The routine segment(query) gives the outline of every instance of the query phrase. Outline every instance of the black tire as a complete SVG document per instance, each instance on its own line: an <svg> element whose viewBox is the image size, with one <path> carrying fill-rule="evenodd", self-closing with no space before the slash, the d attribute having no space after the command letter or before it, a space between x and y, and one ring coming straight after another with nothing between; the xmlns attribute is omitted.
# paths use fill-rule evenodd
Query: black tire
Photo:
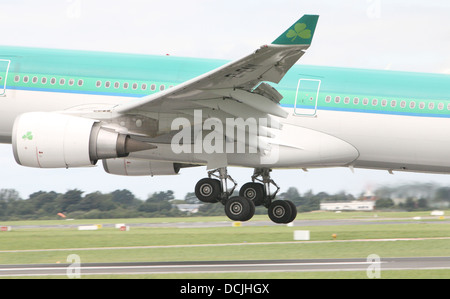
<svg viewBox="0 0 450 299"><path fill-rule="evenodd" d="M264 202L265 193L263 184L250 182L245 184L240 188L239 195L246 198L252 200L255 206L259 206L263 204Z"/></svg>
<svg viewBox="0 0 450 299"><path fill-rule="evenodd" d="M253 201L249 200L250 204L250 212L247 217L248 218L246 218L243 220L241 221L247 221L249 220L254 216L255 212L256 209L254 204Z"/></svg>
<svg viewBox="0 0 450 299"><path fill-rule="evenodd" d="M295 205L292 201L286 200L287 203L290 204L291 208L291 216L287 223L289 223L295 220L295 219L297 215L297 209Z"/></svg>
<svg viewBox="0 0 450 299"><path fill-rule="evenodd" d="M219 201L219 197L221 192L221 185L219 180L215 179L207 178L205 178L198 181L195 187L195 194L200 201L208 203L215 203Z"/></svg>
<svg viewBox="0 0 450 299"><path fill-rule="evenodd" d="M255 211L255 207L252 201L244 197L239 196L235 196L228 199L225 205L225 213L231 220L236 221L246 221L250 220L253 216Z"/></svg>
<svg viewBox="0 0 450 299"><path fill-rule="evenodd" d="M268 215L271 220L276 223L282 224L283 223L289 223L293 213L292 210L291 206L287 201L281 200L274 200L270 205L268 209Z"/></svg>

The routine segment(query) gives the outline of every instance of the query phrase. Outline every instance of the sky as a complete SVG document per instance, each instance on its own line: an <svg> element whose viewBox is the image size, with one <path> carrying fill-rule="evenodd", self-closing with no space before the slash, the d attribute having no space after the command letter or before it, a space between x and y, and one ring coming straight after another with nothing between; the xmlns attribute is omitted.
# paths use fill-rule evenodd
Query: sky
<svg viewBox="0 0 450 299"><path fill-rule="evenodd" d="M199 0L184 1L168 0L131 0L125 1L105 0L0 0L0 12L1 44L6 45L163 55L211 58L234 60L250 54L262 45L270 43L304 14L316 14L320 15L313 42L306 54L300 60L298 64L440 73L450 73L450 2L445 0L420 1L416 0L272 0L217 0L213 1ZM154 192L173 190L177 198L183 198L187 192L192 192L197 181L207 175L205 167L182 169L179 175L164 177L125 177L106 174L100 163L95 167L75 169L35 169L16 165L10 145L0 145L0 188L17 189L23 199L37 190L63 192L76 188L88 193L97 191L110 192L119 189L127 189L143 200ZM289 187L295 187L302 193L309 191L334 193L343 191L357 195L367 190L372 190L381 185L416 182L433 182L445 185L450 183L450 175L394 172L393 176L386 171L342 168L328 169L298 170L272 170L272 177L285 192ZM253 169L229 167L229 174L241 185L250 180Z"/></svg>

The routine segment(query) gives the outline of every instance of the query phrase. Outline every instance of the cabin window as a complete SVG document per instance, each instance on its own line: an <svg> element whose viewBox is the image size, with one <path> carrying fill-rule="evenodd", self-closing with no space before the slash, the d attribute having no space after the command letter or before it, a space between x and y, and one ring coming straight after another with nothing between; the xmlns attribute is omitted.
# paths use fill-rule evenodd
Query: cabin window
<svg viewBox="0 0 450 299"><path fill-rule="evenodd" d="M373 99L372 102L372 106L376 106L378 104L378 100L377 99Z"/></svg>
<svg viewBox="0 0 450 299"><path fill-rule="evenodd" d="M128 81L127 83L126 81L123 85L124 90L125 89L128 89L129 85Z"/></svg>
<svg viewBox="0 0 450 299"><path fill-rule="evenodd" d="M435 109L434 108L434 103L432 102L431 101L428 105L428 109L431 110Z"/></svg>
<svg viewBox="0 0 450 299"><path fill-rule="evenodd" d="M81 79L79 79L78 82L78 86L82 86L84 83L85 82Z"/></svg>
<svg viewBox="0 0 450 299"><path fill-rule="evenodd" d="M406 103L404 100L400 102L400 106L401 108L405 108L406 107Z"/></svg>
<svg viewBox="0 0 450 299"><path fill-rule="evenodd" d="M151 90L154 91L156 90L156 85L154 84L151 85Z"/></svg>
<svg viewBox="0 0 450 299"><path fill-rule="evenodd" d="M144 83L141 85L141 89L144 90L148 89L147 88L147 84L145 83Z"/></svg>
<svg viewBox="0 0 450 299"><path fill-rule="evenodd" d="M409 105L410 109L414 109L416 104L415 101L411 101Z"/></svg>
<svg viewBox="0 0 450 299"><path fill-rule="evenodd" d="M34 83L34 84L38 82L38 79L35 75L32 79L32 83Z"/></svg>
<svg viewBox="0 0 450 299"><path fill-rule="evenodd" d="M340 98L341 97L337 96L335 98L335 103L339 103L340 102Z"/></svg>
<svg viewBox="0 0 450 299"><path fill-rule="evenodd" d="M137 83L133 83L132 88L134 90L136 90L138 86L138 84Z"/></svg>
<svg viewBox="0 0 450 299"><path fill-rule="evenodd" d="M56 78L52 77L54 78L51 78L50 82L53 86L56 82Z"/></svg>
<svg viewBox="0 0 450 299"><path fill-rule="evenodd" d="M349 97L345 97L344 99L344 103L347 104L349 104L350 100L350 98Z"/></svg>
<svg viewBox="0 0 450 299"><path fill-rule="evenodd" d="M425 107L425 103L424 102L420 102L419 105L419 109L424 109Z"/></svg>
<svg viewBox="0 0 450 299"><path fill-rule="evenodd" d="M60 85L64 85L65 83L65 79L63 78L61 78L59 82Z"/></svg>
<svg viewBox="0 0 450 299"><path fill-rule="evenodd" d="M114 84L114 88L116 88L116 89L120 87L120 83L119 82L115 82Z"/></svg>
<svg viewBox="0 0 450 299"><path fill-rule="evenodd" d="M108 88L111 86L111 82L110 81L106 81L105 83L105 87Z"/></svg>
<svg viewBox="0 0 450 299"><path fill-rule="evenodd" d="M73 86L74 84L74 79L70 79L69 82L68 82L70 86Z"/></svg>
<svg viewBox="0 0 450 299"><path fill-rule="evenodd" d="M363 99L363 104L366 105L368 104L369 100L366 98Z"/></svg>
<svg viewBox="0 0 450 299"><path fill-rule="evenodd" d="M353 101L353 105L354 103L355 105L359 103L359 98L357 97L355 97Z"/></svg>
<svg viewBox="0 0 450 299"><path fill-rule="evenodd" d="M24 76L23 78L23 82L26 83L28 83L29 79L29 77L28 76Z"/></svg>
<svg viewBox="0 0 450 299"><path fill-rule="evenodd" d="M381 104L384 108L387 104L387 101L388 100L384 99L381 101Z"/></svg>
<svg viewBox="0 0 450 299"><path fill-rule="evenodd" d="M443 103L439 103L438 105L438 109L441 110L443 110L444 106L444 104Z"/></svg>
<svg viewBox="0 0 450 299"><path fill-rule="evenodd" d="M44 84L48 83L47 82L47 78L46 77L42 77L41 79L41 83Z"/></svg>
<svg viewBox="0 0 450 299"><path fill-rule="evenodd" d="M20 76L18 75L17 74L14 78L14 82L19 82L20 80Z"/></svg>
<svg viewBox="0 0 450 299"><path fill-rule="evenodd" d="M330 103L331 99L331 96L326 96L325 101L328 103Z"/></svg>
<svg viewBox="0 0 450 299"><path fill-rule="evenodd" d="M396 103L397 105L396 100L392 100L391 103L391 107L396 107Z"/></svg>
<svg viewBox="0 0 450 299"><path fill-rule="evenodd" d="M161 91L165 90L165 85L160 85L159 91L160 90Z"/></svg>

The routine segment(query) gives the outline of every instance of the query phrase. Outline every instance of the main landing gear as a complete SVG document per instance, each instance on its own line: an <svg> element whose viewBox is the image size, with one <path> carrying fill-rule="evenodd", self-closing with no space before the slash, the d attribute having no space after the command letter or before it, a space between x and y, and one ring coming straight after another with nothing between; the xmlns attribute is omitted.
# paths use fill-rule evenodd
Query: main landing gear
<svg viewBox="0 0 450 299"><path fill-rule="evenodd" d="M268 210L268 215L271 220L276 223L290 223L295 219L297 212L295 205L291 201L285 200L275 200L275 197L280 188L270 177L271 169L263 168L256 168L251 178L253 180L245 184L239 189L239 196L232 196L237 184L228 174L225 166L208 172L208 178L201 179L195 186L195 194L200 201L208 203L215 203L220 202L224 205L225 213L231 220L238 221L247 221L251 219L255 212L255 206L265 206ZM228 181L231 181L234 185L229 191L228 189ZM271 185L276 187L276 191L271 193L270 189Z"/></svg>

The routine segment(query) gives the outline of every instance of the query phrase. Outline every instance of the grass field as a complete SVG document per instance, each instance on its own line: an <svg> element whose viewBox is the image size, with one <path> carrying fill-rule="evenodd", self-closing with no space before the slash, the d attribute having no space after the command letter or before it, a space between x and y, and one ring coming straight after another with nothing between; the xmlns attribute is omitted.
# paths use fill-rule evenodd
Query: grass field
<svg viewBox="0 0 450 299"><path fill-rule="evenodd" d="M343 213L339 214L322 212L299 214L296 220L307 219L315 220L328 219L367 219L379 221L380 224L291 227L283 225L253 226L243 225L235 228L230 223L224 227L183 228L179 227L146 227L132 226L128 232L105 227L95 231L79 231L74 227L60 227L44 228L40 227L22 228L26 226L100 224L126 223L131 225L141 223L205 222L214 221L227 221L225 217L141 219L94 220L5 222L0 224L13 226L12 232L0 232L0 264L65 263L69 254L79 254L82 263L105 262L195 261L204 260L253 260L278 259L343 258L365 258L372 253L382 257L450 256L450 239L434 239L450 237L450 224L436 217L427 223L412 217L429 217L429 212L413 213ZM255 274L209 274L189 275L189 278L366 278L366 272L346 272L271 273ZM383 278L450 278L450 270L420 270L415 271L383 271ZM325 242L293 242L293 230L310 230L311 240ZM182 275L138 275L130 278L187 278ZM373 242L357 241L364 239L396 239L398 238L425 238L420 240L383 241ZM407 220L407 223L382 224L386 219ZM259 216L251 221L267 220L266 216ZM114 278L126 278L118 276L110 276Z"/></svg>

